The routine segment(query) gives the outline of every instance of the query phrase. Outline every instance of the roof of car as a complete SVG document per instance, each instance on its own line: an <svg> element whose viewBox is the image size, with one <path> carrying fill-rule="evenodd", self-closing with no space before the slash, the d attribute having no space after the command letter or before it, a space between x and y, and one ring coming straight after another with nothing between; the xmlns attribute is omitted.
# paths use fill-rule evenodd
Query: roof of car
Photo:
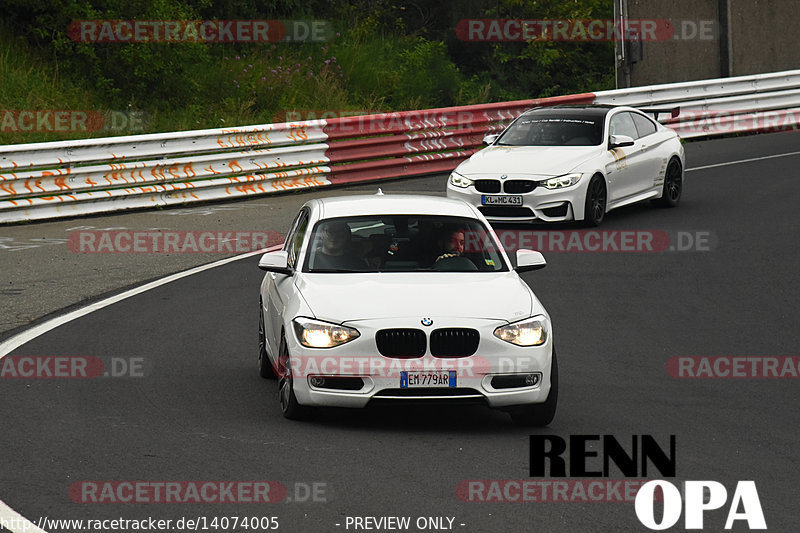
<svg viewBox="0 0 800 533"><path fill-rule="evenodd" d="M320 218L330 218L365 215L383 215L404 214L461 216L475 218L475 213L469 204L460 200L450 199L439 196L395 194L374 194L370 195L362 195L321 198L310 201L319 210Z"/></svg>
<svg viewBox="0 0 800 533"><path fill-rule="evenodd" d="M525 114L539 113L542 112L554 115L574 116L577 115L603 117L610 111L618 107L609 105L596 104L590 105L563 105L539 107L526 111Z"/></svg>

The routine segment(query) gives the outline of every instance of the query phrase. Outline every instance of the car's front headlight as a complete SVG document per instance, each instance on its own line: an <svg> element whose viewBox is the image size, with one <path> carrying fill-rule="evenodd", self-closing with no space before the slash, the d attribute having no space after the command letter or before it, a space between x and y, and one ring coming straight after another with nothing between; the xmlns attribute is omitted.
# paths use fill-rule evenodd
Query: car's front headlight
<svg viewBox="0 0 800 533"><path fill-rule="evenodd" d="M583 174L577 173L575 174L569 174L561 176L554 177L543 181L539 183L548 189L555 189L568 187L577 183Z"/></svg>
<svg viewBox="0 0 800 533"><path fill-rule="evenodd" d="M340 325L320 321L302 317L299 317L293 320L294 328L299 342L304 346L312 348L330 348L346 343L359 337L360 333L355 329Z"/></svg>
<svg viewBox="0 0 800 533"><path fill-rule="evenodd" d="M452 172L449 179L450 183L455 186L461 188L466 188L474 184L472 180L454 172Z"/></svg>
<svg viewBox="0 0 800 533"><path fill-rule="evenodd" d="M494 335L504 341L520 346L538 346L544 344L547 338L547 332L546 321L544 317L538 316L504 326L500 326L494 330Z"/></svg>

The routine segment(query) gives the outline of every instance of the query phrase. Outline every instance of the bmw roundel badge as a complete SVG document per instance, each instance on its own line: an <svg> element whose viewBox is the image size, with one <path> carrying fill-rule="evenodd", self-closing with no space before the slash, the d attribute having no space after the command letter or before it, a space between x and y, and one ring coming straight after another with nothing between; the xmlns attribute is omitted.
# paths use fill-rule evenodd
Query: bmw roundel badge
<svg viewBox="0 0 800 533"><path fill-rule="evenodd" d="M426 318L422 318L421 323L424 326L430 326L433 324L433 320L431 318L427 318L426 316Z"/></svg>

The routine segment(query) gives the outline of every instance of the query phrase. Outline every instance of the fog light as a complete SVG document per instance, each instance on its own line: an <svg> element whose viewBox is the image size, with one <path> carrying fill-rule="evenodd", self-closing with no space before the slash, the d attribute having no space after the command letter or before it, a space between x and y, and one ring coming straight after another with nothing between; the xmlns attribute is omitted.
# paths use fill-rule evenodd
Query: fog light
<svg viewBox="0 0 800 533"><path fill-rule="evenodd" d="M325 379L322 377L313 376L315 377L311 377L309 381L311 386L316 387L323 387L325 384Z"/></svg>
<svg viewBox="0 0 800 533"><path fill-rule="evenodd" d="M525 382L526 386L532 386L536 385L539 381L539 375L537 374L529 374L525 376Z"/></svg>
<svg viewBox="0 0 800 533"><path fill-rule="evenodd" d="M521 374L515 374L497 375L493 376L490 382L491 386L496 389L507 389L537 386L541 381L541 373L535 372L537 373Z"/></svg>

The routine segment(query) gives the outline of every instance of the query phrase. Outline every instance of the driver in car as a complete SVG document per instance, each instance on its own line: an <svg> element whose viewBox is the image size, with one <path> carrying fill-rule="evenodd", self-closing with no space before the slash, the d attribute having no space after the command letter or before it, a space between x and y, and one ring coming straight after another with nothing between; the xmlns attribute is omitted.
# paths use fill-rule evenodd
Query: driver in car
<svg viewBox="0 0 800 533"><path fill-rule="evenodd" d="M313 270L321 270L349 270L364 271L367 265L363 258L357 256L351 241L351 230L345 222L334 221L324 223L320 231L321 239L321 247L314 253Z"/></svg>
<svg viewBox="0 0 800 533"><path fill-rule="evenodd" d="M435 261L432 268L435 270L460 271L474 271L478 269L473 262L468 258L462 256L465 250L465 233L463 229L456 229L456 230L443 233L439 240L440 249L444 251Z"/></svg>

